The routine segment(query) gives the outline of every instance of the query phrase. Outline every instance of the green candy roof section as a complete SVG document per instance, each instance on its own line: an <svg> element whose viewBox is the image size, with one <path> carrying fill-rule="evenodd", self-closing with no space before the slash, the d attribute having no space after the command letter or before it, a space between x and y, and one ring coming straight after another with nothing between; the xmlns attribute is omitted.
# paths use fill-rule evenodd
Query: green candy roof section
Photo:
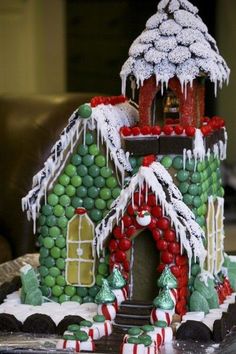
<svg viewBox="0 0 236 354"><path fill-rule="evenodd" d="M163 208L165 215L170 217L172 223L175 228L177 236L180 241L181 247L186 250L191 267L191 260L194 259L195 262L198 257L201 266L202 268L206 255L206 251L203 244L203 240L205 236L204 232L196 221L193 213L189 208L182 200L182 196L179 190L174 183L172 177L165 168L158 162L154 162L148 167L142 166L137 174L132 177L128 185L122 190L120 195L114 203L112 208L100 224L98 224L95 230L95 237L97 245L97 253L99 254L101 249L103 249L103 245L113 228L115 223L120 220L129 202L133 200L133 193L138 190L141 192L145 184L148 189L150 188Z"/></svg>
<svg viewBox="0 0 236 354"><path fill-rule="evenodd" d="M33 177L32 188L22 200L22 209L27 212L27 216L29 220L32 218L34 223L34 232L36 232L36 220L40 207L40 200L53 185L63 170L69 157L73 152L80 139L84 137L87 130L97 131L97 145L100 142L106 146L107 155L113 160L116 168L121 174L123 181L125 172L132 170L129 160L129 154L124 152L121 145L121 140L119 131L122 126L132 126L136 124L138 119L138 110L127 101L123 103L115 105L107 105L101 104L96 107L92 108L92 116L88 119L84 119L80 117L77 109L70 117L67 125L62 132L58 140L51 149L51 154L44 164L44 167Z"/></svg>
<svg viewBox="0 0 236 354"><path fill-rule="evenodd" d="M125 94L126 79L131 74L136 80L137 84L142 86L144 81L154 75L155 75L157 83L168 85L168 81L176 75L184 87L198 76L208 76L215 86L215 91L217 88L217 83L221 87L224 82L228 82L230 71L225 61L220 54L215 39L208 32L207 26L203 22L198 13L198 9L187 0L163 0L159 2L156 13L148 19L145 30L135 39L129 50L129 57L123 66L120 75L122 79L122 93Z"/></svg>

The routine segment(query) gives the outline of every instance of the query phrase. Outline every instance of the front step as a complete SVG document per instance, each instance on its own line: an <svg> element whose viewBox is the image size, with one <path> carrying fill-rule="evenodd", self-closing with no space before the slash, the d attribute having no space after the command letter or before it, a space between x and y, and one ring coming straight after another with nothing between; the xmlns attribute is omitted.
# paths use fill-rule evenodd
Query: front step
<svg viewBox="0 0 236 354"><path fill-rule="evenodd" d="M152 303L139 301L135 301L129 300L130 301L125 301L121 304L120 308L117 313L114 324L122 328L129 328L135 326L142 326L150 323L150 314L153 306Z"/></svg>

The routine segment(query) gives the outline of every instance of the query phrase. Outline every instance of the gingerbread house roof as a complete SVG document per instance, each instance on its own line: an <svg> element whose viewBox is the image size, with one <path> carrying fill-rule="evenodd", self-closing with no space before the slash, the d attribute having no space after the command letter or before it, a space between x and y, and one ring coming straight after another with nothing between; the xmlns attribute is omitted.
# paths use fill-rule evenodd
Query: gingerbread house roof
<svg viewBox="0 0 236 354"><path fill-rule="evenodd" d="M40 203L41 199L52 186L63 170L69 157L80 140L84 138L86 129L92 130L96 130L98 143L105 143L107 156L114 162L116 168L120 173L123 182L125 171L132 171L129 159L129 154L122 150L120 134L120 128L124 126L131 126L136 124L138 117L138 112L132 103L126 102L114 105L110 104L100 104L92 109L92 114L90 119L84 119L80 117L77 110L70 117L67 125L62 132L57 142L53 145L50 155L44 164L44 167L33 177L32 188L22 200L22 207L23 211L27 211L27 216L29 220L32 218L34 222L34 232L35 230L35 223L40 207Z"/></svg>
<svg viewBox="0 0 236 354"><path fill-rule="evenodd" d="M230 71L226 63L220 54L215 40L208 32L207 27L198 15L198 9L187 0L161 0L157 8L157 13L148 19L145 30L134 41L129 50L129 57L123 66L120 74L122 79L122 92L125 93L126 80L129 75L134 76L138 86L143 84L145 80L155 75L157 84L167 84L172 77L177 76L183 86L193 81L197 77L202 75L207 76L215 85L215 90L218 83L221 87L223 83L228 81Z"/></svg>
<svg viewBox="0 0 236 354"><path fill-rule="evenodd" d="M128 185L122 190L120 195L114 203L112 208L100 224L98 224L95 230L98 255L104 246L104 242L110 234L114 226L114 224L119 222L125 211L128 205L133 199L134 192L138 190L141 194L141 190L146 186L147 190L151 189L156 196L157 201L162 205L165 215L170 217L171 221L174 226L182 248L186 250L190 263L192 258L195 260L198 259L202 267L206 256L206 251L203 244L203 240L205 235L202 229L195 220L194 214L182 200L182 196L179 190L174 183L172 177L164 167L158 162L153 162L150 166L146 167L144 166L140 167L139 172L132 177Z"/></svg>

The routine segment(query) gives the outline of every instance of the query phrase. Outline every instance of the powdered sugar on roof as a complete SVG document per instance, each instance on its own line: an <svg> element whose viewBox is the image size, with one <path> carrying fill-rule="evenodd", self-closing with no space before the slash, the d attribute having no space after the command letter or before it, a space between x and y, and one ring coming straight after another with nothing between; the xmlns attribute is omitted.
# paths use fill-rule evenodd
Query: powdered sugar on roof
<svg viewBox="0 0 236 354"><path fill-rule="evenodd" d="M190 83L198 76L206 75L214 83L216 88L218 83L221 88L224 82L228 82L230 71L225 61L220 55L214 38L209 34L206 26L198 15L198 9L187 0L163 0L158 3L157 12L146 22L146 28L139 37L135 40L130 49L130 56L123 66L120 74L122 79L122 93L125 93L126 82L127 76L132 75L136 78L138 86L153 75L156 75L157 83L168 84L168 80L175 75L181 80L183 87ZM162 73L155 65L159 65L164 69ZM173 76L173 63L175 66L175 71ZM186 73L183 72L186 67Z"/></svg>

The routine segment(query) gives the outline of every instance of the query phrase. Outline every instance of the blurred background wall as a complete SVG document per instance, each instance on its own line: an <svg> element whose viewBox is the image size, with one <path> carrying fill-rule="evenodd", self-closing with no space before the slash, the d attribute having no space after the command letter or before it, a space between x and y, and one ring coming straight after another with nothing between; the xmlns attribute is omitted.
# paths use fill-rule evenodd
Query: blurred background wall
<svg viewBox="0 0 236 354"><path fill-rule="evenodd" d="M22 94L37 93L41 94L85 91L102 92L110 94L120 94L119 72L122 64L127 57L128 48L133 40L143 30L146 21L156 10L157 0L29 0L0 0L0 92ZM192 0L193 3L199 7L201 17L208 25L210 33L217 38L221 53L225 58L232 70L230 83L228 87L219 92L217 100L212 95L212 90L208 91L207 114L212 115L217 113L226 118L229 132L229 140L228 161L232 163L236 161L235 155L236 147L236 139L232 138L236 127L236 121L234 117L234 94L236 90L236 51L234 47L236 43L236 26L235 22L236 0Z"/></svg>

